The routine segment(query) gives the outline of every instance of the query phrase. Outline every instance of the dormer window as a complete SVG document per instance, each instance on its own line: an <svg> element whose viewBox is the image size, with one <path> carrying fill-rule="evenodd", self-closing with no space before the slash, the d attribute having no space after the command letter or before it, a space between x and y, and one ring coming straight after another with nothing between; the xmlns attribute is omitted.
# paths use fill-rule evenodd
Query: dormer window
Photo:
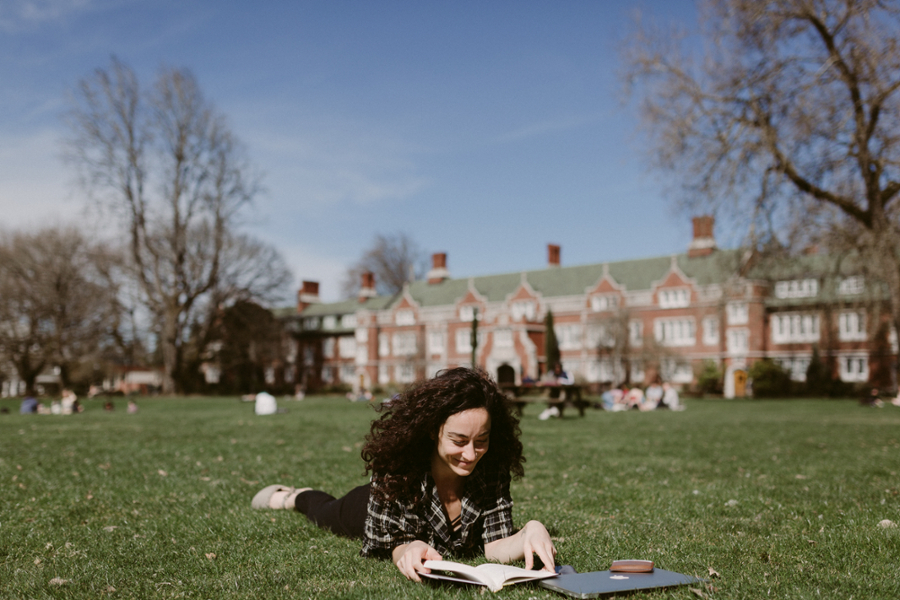
<svg viewBox="0 0 900 600"><path fill-rule="evenodd" d="M815 297L818 292L818 281L815 279L811 279L790 280L778 281L775 285L775 294L776 298L798 298Z"/></svg>
<svg viewBox="0 0 900 600"><path fill-rule="evenodd" d="M511 304L511 313L512 319L516 321L524 319L530 321L535 320L536 310L535 302L531 301L516 301ZM471 317L467 320L471 321Z"/></svg>
<svg viewBox="0 0 900 600"><path fill-rule="evenodd" d="M661 308L681 308L689 306L690 302L690 293L688 289L684 288L679 288L675 289L670 289L660 290L658 293L659 304Z"/></svg>
<svg viewBox="0 0 900 600"><path fill-rule="evenodd" d="M411 325L415 325L415 315L413 311L409 309L402 309L395 312L395 324L399 326Z"/></svg>
<svg viewBox="0 0 900 600"><path fill-rule="evenodd" d="M838 295L858 295L863 293L865 288L864 278L861 276L853 276L841 279L839 283L838 290Z"/></svg>
<svg viewBox="0 0 900 600"><path fill-rule="evenodd" d="M459 317L461 321L471 322L475 318L477 306L473 305L466 305L459 308ZM478 320L481 320L481 315L479 313Z"/></svg>
<svg viewBox="0 0 900 600"><path fill-rule="evenodd" d="M596 295L591 297L591 308L593 312L599 312L613 310L617 309L619 302L619 298L615 295L605 294L607 295Z"/></svg>

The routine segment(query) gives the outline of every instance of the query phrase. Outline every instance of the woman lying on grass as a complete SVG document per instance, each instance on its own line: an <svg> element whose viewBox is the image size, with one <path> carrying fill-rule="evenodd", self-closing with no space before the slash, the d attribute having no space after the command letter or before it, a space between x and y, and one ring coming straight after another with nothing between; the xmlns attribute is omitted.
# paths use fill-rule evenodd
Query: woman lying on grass
<svg viewBox="0 0 900 600"><path fill-rule="evenodd" d="M436 378L420 383L382 407L382 416L374 421L362 451L367 473L372 472L371 483L355 488L339 500L322 491L273 485L262 489L251 502L254 508L295 508L320 527L344 536L363 539L361 556L390 558L408 579L420 581L419 573L431 572L422 564L427 560L440 560L445 552L465 557L482 551L488 561L507 562L524 559L526 568L532 569L536 553L546 570L553 571L556 551L546 528L539 521L529 521L520 531L514 533L509 486L512 476L523 476L523 459L517 419L511 414L507 400L494 382L482 371L460 368L440 372Z"/></svg>

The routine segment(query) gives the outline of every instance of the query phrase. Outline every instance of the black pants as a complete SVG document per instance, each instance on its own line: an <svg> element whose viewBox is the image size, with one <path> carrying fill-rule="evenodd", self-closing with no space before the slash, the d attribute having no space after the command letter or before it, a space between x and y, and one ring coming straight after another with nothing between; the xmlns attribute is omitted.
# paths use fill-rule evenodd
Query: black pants
<svg viewBox="0 0 900 600"><path fill-rule="evenodd" d="M322 491L314 490L301 493L296 497L295 504L296 510L306 515L308 519L320 527L342 536L361 539L364 534L364 528L370 491L370 483L355 488L342 497L338 499Z"/></svg>

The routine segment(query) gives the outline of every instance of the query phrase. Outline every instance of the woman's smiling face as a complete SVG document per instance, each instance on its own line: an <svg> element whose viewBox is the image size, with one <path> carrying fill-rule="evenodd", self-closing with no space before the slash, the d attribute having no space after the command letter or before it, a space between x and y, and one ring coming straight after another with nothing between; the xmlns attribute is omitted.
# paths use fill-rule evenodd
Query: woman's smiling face
<svg viewBox="0 0 900 600"><path fill-rule="evenodd" d="M449 417L440 428L436 442L436 447L432 462L433 476L440 473L434 473L435 469L464 477L470 475L480 460L488 450L489 445L491 420L488 411L482 407L459 412Z"/></svg>

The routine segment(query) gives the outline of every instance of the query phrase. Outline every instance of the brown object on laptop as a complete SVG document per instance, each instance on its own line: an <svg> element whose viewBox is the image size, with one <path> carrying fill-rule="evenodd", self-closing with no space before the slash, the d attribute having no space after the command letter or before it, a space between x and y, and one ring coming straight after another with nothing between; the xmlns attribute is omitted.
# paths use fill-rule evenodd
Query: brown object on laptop
<svg viewBox="0 0 900 600"><path fill-rule="evenodd" d="M615 560L610 567L610 572L639 573L646 573L653 572L654 568L654 562L645 560Z"/></svg>

